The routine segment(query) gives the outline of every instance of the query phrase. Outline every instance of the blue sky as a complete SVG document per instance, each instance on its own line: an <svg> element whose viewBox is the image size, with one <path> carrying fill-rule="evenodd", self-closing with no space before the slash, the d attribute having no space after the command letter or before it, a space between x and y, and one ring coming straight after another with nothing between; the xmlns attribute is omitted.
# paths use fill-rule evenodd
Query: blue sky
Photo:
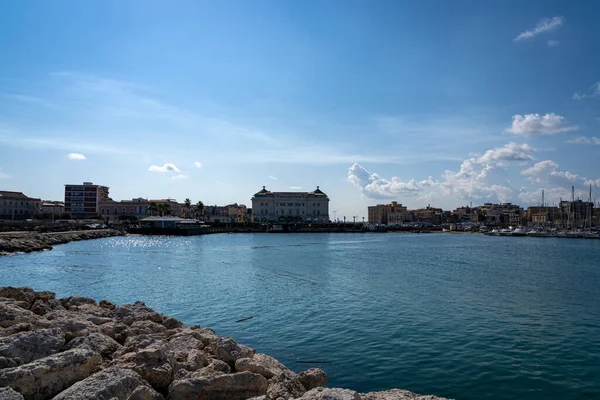
<svg viewBox="0 0 600 400"><path fill-rule="evenodd" d="M273 190L313 190L318 184L329 196L338 216L365 216L367 205L395 200L414 208L429 204L446 208L492 201L538 204L543 188L550 203L570 196L571 185L585 199L590 185L600 199L600 26L596 23L600 13L598 2L536 1L326 1L176 1L92 1L5 1L0 7L0 187L47 199L62 199L64 184L90 181L110 186L114 200L137 197L203 200L206 204L245 203L264 185Z"/></svg>

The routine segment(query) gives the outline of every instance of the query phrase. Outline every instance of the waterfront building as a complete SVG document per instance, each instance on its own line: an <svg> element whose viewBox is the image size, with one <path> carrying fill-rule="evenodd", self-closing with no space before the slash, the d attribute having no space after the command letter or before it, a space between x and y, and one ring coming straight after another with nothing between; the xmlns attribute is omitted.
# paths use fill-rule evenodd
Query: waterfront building
<svg viewBox="0 0 600 400"><path fill-rule="evenodd" d="M314 222L320 222L324 223L329 221L329 198L325 193L320 190L319 185L313 192L274 192L268 191L264 185L262 190L256 193L252 198L252 214L255 222L280 222L284 221L289 222L295 221Z"/></svg>
<svg viewBox="0 0 600 400"><path fill-rule="evenodd" d="M230 209L228 206L219 206L215 205L213 206L205 206L203 212L203 218L205 222L218 223L223 223L232 222L231 218L229 213Z"/></svg>
<svg viewBox="0 0 600 400"><path fill-rule="evenodd" d="M422 222L426 222L434 224L442 224L443 210L440 208L435 208L428 205L427 207L411 211L413 212L415 221Z"/></svg>
<svg viewBox="0 0 600 400"><path fill-rule="evenodd" d="M150 205L149 199L139 198L135 198L130 200L114 201L111 199L105 202L101 202L99 205L100 214L103 219L107 219L110 221L118 220L120 216L133 216L139 219L146 217L148 214L148 209Z"/></svg>
<svg viewBox="0 0 600 400"><path fill-rule="evenodd" d="M37 198L32 198L21 192L7 191L0 191L0 220L20 220L29 219L39 212L41 204L41 200Z"/></svg>
<svg viewBox="0 0 600 400"><path fill-rule="evenodd" d="M228 215L230 222L242 223L247 221L246 216L247 218L247 209L246 205L234 203L236 204L231 204L227 206L228 210Z"/></svg>
<svg viewBox="0 0 600 400"><path fill-rule="evenodd" d="M83 182L83 184L65 184L65 212L69 213L74 217L80 217L84 218L95 214L99 214L100 210L99 205L101 203L108 202L109 198L109 187L100 185L96 185L91 182Z"/></svg>
<svg viewBox="0 0 600 400"><path fill-rule="evenodd" d="M46 215L50 214L52 219L58 219L64 212L65 206L63 202L58 201L42 200L39 212Z"/></svg>

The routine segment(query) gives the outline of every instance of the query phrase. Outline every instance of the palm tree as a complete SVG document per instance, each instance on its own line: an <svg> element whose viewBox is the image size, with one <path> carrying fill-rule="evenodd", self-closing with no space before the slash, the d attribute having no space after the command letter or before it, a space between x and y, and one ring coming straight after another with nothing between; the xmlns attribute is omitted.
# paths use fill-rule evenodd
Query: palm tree
<svg viewBox="0 0 600 400"><path fill-rule="evenodd" d="M171 205L167 203L162 203L158 205L158 209L160 216L166 216L171 215Z"/></svg>
<svg viewBox="0 0 600 400"><path fill-rule="evenodd" d="M185 216L187 218L191 217L190 216L191 208L191 200L188 198L186 198L184 202Z"/></svg>
<svg viewBox="0 0 600 400"><path fill-rule="evenodd" d="M154 202L150 202L150 204L148 208L147 209L147 213L148 213L153 216L159 212L159 209L156 203Z"/></svg>
<svg viewBox="0 0 600 400"><path fill-rule="evenodd" d="M202 201L198 201L195 206L195 211L197 215L197 217L203 215L203 213L204 205Z"/></svg>

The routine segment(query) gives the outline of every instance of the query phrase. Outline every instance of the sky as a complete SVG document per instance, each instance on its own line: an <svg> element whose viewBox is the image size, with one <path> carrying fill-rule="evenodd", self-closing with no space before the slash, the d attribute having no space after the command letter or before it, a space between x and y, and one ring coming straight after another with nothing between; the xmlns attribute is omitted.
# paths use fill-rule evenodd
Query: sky
<svg viewBox="0 0 600 400"><path fill-rule="evenodd" d="M297 1L287 0L225 1L38 1L24 0L0 4L0 188L52 200L63 200L64 184L90 181L110 187L111 197L117 201L136 197L202 200L207 205L237 203L251 205L251 196L264 186L273 191L313 191L317 185L331 198L330 215L366 217L367 206L394 200L413 208L432 206L448 209L487 202L512 202L526 206L540 204L542 189L549 204L570 198L572 185L579 198L600 197L600 5L595 1Z"/></svg>

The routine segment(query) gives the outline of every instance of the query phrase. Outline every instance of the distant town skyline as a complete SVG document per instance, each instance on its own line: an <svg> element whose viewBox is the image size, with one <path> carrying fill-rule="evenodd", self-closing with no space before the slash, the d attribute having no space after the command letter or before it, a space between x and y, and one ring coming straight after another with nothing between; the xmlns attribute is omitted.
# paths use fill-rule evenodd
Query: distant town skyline
<svg viewBox="0 0 600 400"><path fill-rule="evenodd" d="M470 204L510 202L524 206L540 204L542 189L548 204L571 198L571 186L576 186L576 196L587 201L590 184L596 199L600 199L600 56L594 50L600 42L600 28L596 23L600 8L594 1L568 2L358 2L226 1L217 3L182 1L173 4L135 1L92 3L69 1L54 3L31 1L5 3L0 18L0 39L6 60L0 64L0 190L19 191L44 200L62 200L65 184L87 181L108 186L115 201L140 197L202 200L206 204L251 204L252 195L264 186L273 191L313 191L318 185L331 199L329 210L340 216L366 218L367 206L394 200L414 209L430 205L448 209Z"/></svg>

